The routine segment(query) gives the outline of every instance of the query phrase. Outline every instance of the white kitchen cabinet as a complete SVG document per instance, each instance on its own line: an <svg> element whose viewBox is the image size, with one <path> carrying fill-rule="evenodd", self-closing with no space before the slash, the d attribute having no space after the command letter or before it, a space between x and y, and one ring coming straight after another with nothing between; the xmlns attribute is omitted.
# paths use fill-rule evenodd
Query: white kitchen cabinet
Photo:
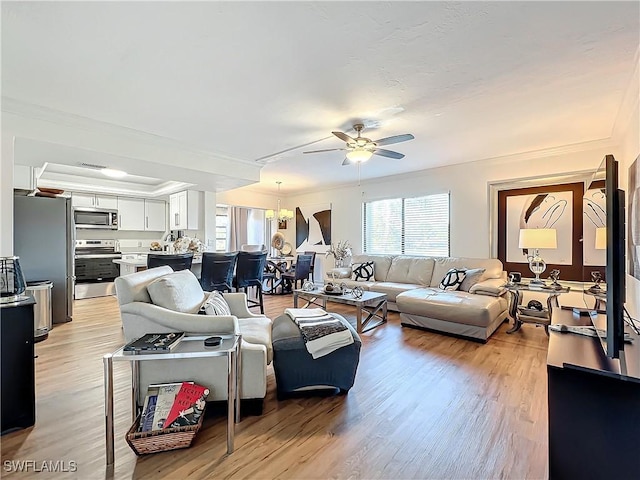
<svg viewBox="0 0 640 480"><path fill-rule="evenodd" d="M162 232L166 231L167 220L166 209L166 201L150 200L145 200L145 230L150 231L157 231Z"/></svg>
<svg viewBox="0 0 640 480"><path fill-rule="evenodd" d="M95 208L114 209L118 209L118 198L114 196L96 195L95 198Z"/></svg>
<svg viewBox="0 0 640 480"><path fill-rule="evenodd" d="M87 194L83 193L73 192L72 195L72 207L95 207L95 194Z"/></svg>
<svg viewBox="0 0 640 480"><path fill-rule="evenodd" d="M33 190L35 187L33 176L33 168L29 166L15 164L14 167L14 188L17 189Z"/></svg>
<svg viewBox="0 0 640 480"><path fill-rule="evenodd" d="M72 206L77 207L84 207L108 209L118 209L118 197L105 195L87 194L88 193L72 192Z"/></svg>
<svg viewBox="0 0 640 480"><path fill-rule="evenodd" d="M169 225L171 230L197 230L199 221L199 192L195 191L185 191L170 195L170 204Z"/></svg>
<svg viewBox="0 0 640 480"><path fill-rule="evenodd" d="M117 197L117 206L119 217L119 230L127 230L144 231L146 222L145 213L145 200L138 198Z"/></svg>

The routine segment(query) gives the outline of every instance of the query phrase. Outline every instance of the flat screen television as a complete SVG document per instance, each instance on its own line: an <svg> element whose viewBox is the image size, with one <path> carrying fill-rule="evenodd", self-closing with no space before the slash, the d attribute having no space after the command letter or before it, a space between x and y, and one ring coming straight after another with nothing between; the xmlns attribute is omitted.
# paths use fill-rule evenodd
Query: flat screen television
<svg viewBox="0 0 640 480"><path fill-rule="evenodd" d="M606 263L605 272L606 294L606 338L602 339L603 347L607 356L611 358L619 358L620 352L624 347L624 309L626 285L625 280L625 200L624 191L619 188L618 163L612 155L606 155L587 189L599 188L604 179L606 214ZM593 315L594 322L598 316ZM593 325L600 328L602 325Z"/></svg>

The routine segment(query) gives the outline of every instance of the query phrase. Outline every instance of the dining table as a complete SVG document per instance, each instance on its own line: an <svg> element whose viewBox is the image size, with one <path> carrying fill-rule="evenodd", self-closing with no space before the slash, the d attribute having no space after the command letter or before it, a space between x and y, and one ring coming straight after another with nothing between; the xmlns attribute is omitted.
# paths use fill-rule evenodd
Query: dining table
<svg viewBox="0 0 640 480"><path fill-rule="evenodd" d="M291 270L292 266L295 265L295 256L273 256L267 258L263 279L262 290L264 294L276 294L278 287L281 287L283 282L282 274ZM282 287L280 293L284 293L284 289Z"/></svg>

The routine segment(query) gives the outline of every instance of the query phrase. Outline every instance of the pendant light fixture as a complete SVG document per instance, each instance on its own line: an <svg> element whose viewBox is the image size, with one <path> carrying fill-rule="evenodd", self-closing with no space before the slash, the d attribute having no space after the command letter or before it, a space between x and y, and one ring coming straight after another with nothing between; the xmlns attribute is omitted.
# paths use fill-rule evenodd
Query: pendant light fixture
<svg viewBox="0 0 640 480"><path fill-rule="evenodd" d="M265 215L267 219L272 219L277 218L278 221L281 222L293 219L294 215L293 211L286 209L282 209L280 205L280 189L281 181L277 181L278 189L277 209L275 211L271 209L267 210Z"/></svg>

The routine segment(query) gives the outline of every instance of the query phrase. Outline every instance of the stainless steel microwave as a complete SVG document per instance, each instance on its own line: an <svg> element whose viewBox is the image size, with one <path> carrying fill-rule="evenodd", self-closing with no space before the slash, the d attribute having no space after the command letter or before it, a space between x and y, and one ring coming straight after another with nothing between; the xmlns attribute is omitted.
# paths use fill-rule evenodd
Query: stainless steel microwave
<svg viewBox="0 0 640 480"><path fill-rule="evenodd" d="M74 217L75 227L79 229L101 229L118 230L118 210L107 209L76 207L74 210Z"/></svg>

